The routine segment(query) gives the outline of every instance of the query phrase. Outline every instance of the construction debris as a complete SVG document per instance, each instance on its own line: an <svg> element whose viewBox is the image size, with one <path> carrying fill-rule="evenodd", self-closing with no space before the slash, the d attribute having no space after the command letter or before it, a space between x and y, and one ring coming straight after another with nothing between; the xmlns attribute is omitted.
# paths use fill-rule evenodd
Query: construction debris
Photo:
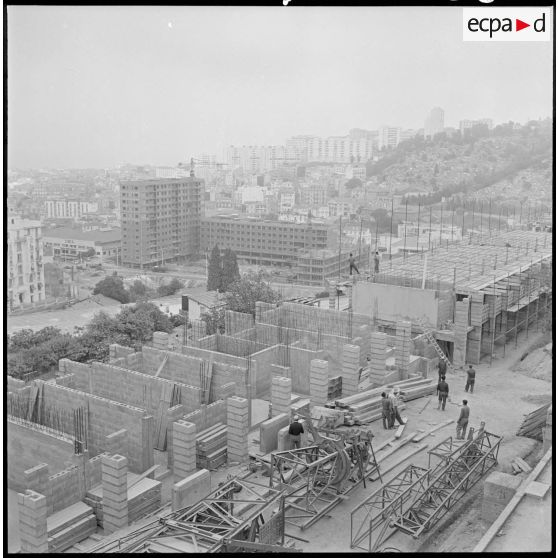
<svg viewBox="0 0 558 558"><path fill-rule="evenodd" d="M196 435L196 464L197 468L204 468L209 470L213 470L226 463L227 459L227 426L219 423L205 430Z"/></svg>
<svg viewBox="0 0 558 558"><path fill-rule="evenodd" d="M552 403L548 403L526 415L516 435L536 439L542 442L542 430L545 425L546 427L547 413L548 409Z"/></svg>

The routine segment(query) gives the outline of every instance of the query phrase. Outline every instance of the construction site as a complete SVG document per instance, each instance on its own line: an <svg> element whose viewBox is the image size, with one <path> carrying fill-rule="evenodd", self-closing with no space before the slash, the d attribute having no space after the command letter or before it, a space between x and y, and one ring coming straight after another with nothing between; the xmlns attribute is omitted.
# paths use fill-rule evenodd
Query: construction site
<svg viewBox="0 0 558 558"><path fill-rule="evenodd" d="M192 323L193 339L180 345L160 331L139 352L113 343L108 362L79 363L62 358L54 380L24 382L8 377L7 392L8 487L17 492L17 515L10 520L19 536L14 552L380 552L547 551L551 550L553 348L549 333L553 318L552 233L513 230L501 234L439 246L427 252L382 262L380 271L369 278L348 278L329 284L329 309L294 302L256 303L256 316L225 310L225 332L207 336L203 320ZM382 394L391 392L399 387L402 420L395 429L383 427ZM449 394L448 404L441 410L437 397L440 362L445 365ZM455 434L463 398L467 400L471 415L463 438ZM296 418L305 430L295 448L288 430ZM465 393L468 365L477 369L475 389ZM340 291L348 297L348 309L338 310ZM530 535L521 537L516 526L528 522ZM536 359L537 374L525 368Z"/></svg>

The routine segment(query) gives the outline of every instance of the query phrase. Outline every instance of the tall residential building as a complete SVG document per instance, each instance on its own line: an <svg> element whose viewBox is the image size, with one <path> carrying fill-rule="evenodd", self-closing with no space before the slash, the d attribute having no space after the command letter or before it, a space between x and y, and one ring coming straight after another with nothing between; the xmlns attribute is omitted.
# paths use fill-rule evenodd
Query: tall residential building
<svg viewBox="0 0 558 558"><path fill-rule="evenodd" d="M401 127L396 127L384 126L379 129L378 140L378 149L387 148L394 148L400 143L401 139Z"/></svg>
<svg viewBox="0 0 558 558"><path fill-rule="evenodd" d="M424 130L424 138L430 137L431 138L435 136L435 135L444 131L444 110L439 107L434 107L430 112L428 116L425 121Z"/></svg>
<svg viewBox="0 0 558 558"><path fill-rule="evenodd" d="M69 218L78 219L87 213L93 213L98 211L98 204L95 202L91 202L79 200L67 199L60 199L56 200L49 200L45 201L46 218Z"/></svg>
<svg viewBox="0 0 558 558"><path fill-rule="evenodd" d="M19 308L26 304L36 303L45 299L42 237L40 221L23 220L17 217L10 216L8 220L7 235L8 253L7 262L8 292L7 297L9 310Z"/></svg>
<svg viewBox="0 0 558 558"><path fill-rule="evenodd" d="M120 182L122 244L122 264L131 267L147 267L171 261L182 261L196 254L199 249L200 220L203 210L203 181L195 177L177 179L143 180Z"/></svg>

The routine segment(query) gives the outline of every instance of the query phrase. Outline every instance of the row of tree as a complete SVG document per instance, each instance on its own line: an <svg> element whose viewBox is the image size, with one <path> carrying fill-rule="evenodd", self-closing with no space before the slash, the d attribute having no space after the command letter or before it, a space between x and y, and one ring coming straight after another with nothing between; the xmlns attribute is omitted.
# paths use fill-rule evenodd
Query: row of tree
<svg viewBox="0 0 558 558"><path fill-rule="evenodd" d="M125 304L131 302L146 301L157 296L168 296L174 294L185 286L179 279L174 278L167 284L161 284L156 290L148 288L143 282L136 280L128 290L125 286L122 278L116 275L106 277L94 286L93 294L101 294Z"/></svg>
<svg viewBox="0 0 558 558"><path fill-rule="evenodd" d="M55 327L50 326L37 331L24 329L8 336L8 374L17 378L21 378L30 373L44 374L50 372L57 366L60 359L65 358L80 362L85 362L90 360L107 361L109 354L109 344L116 343L140 350L142 345L151 340L154 331L170 332L185 321L181 316L168 316L152 303L138 303L133 306L123 308L114 318L101 310L84 328L75 328L74 333L65 333Z"/></svg>
<svg viewBox="0 0 558 558"><path fill-rule="evenodd" d="M240 279L240 273L236 253L229 248L225 249L222 256L217 243L211 251L208 263L208 274L207 291L217 291L223 293L227 291L232 284Z"/></svg>

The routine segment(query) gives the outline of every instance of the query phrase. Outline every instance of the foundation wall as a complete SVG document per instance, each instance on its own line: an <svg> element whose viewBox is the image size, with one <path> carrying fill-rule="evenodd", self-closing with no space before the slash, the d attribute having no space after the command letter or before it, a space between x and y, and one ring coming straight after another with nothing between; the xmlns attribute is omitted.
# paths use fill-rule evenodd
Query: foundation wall
<svg viewBox="0 0 558 558"><path fill-rule="evenodd" d="M200 432L217 424L220 422L226 425L227 421L227 404L225 400L219 400L208 405L203 405L198 409L181 417L183 420L196 425L196 431Z"/></svg>
<svg viewBox="0 0 558 558"><path fill-rule="evenodd" d="M39 463L46 463L52 471L60 471L66 467L66 462L71 459L74 454L74 444L72 439L52 434L35 424L18 420L17 422L8 417L6 418L7 442L5 448L7 455L7 475L8 487L23 492L26 488L24 471L33 468Z"/></svg>

